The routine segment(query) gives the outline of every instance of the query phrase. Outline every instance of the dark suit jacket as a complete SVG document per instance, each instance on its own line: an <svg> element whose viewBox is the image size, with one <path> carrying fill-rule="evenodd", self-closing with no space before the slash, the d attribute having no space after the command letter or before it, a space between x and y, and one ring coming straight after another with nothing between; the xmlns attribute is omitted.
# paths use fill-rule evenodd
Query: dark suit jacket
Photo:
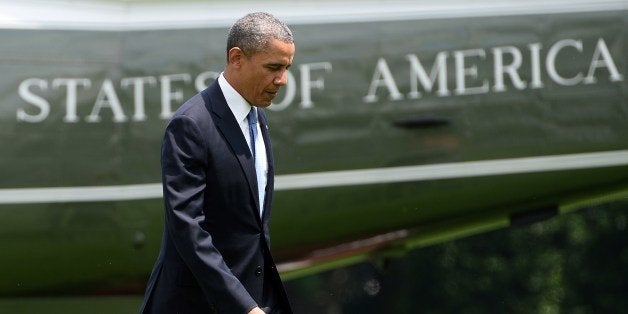
<svg viewBox="0 0 628 314"><path fill-rule="evenodd" d="M148 283L141 313L189 314L196 313L245 313L255 306L269 306L271 295L283 312L291 312L287 298L269 250L269 221L274 182L273 159L266 118L263 110L258 110L261 129L268 157L268 180L263 215L261 220L259 216L258 192L253 158L244 136L216 81L207 89L191 98L176 111L166 130L162 148L162 174L165 211L165 225L161 251ZM273 288L273 294L268 293L269 288Z"/></svg>

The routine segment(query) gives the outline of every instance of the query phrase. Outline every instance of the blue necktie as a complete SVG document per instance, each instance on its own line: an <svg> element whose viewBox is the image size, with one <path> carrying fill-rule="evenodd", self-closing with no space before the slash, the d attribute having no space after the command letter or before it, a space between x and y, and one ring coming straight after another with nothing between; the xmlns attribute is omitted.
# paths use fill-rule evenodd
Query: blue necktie
<svg viewBox="0 0 628 314"><path fill-rule="evenodd" d="M251 143L251 150L255 166L256 173L256 177L258 184L258 198L260 206L260 219L262 216L265 198L265 186L262 186L263 179L262 175L265 175L261 169L261 165L258 165L258 161L256 157L256 142L258 133L257 132L257 125L258 119L257 115L256 108L253 107L247 116L249 128L249 132Z"/></svg>
<svg viewBox="0 0 628 314"><path fill-rule="evenodd" d="M250 138L251 146L251 150L254 161L255 159L256 154L255 149L255 145L257 134L257 113L255 108L253 107L247 116L248 120Z"/></svg>

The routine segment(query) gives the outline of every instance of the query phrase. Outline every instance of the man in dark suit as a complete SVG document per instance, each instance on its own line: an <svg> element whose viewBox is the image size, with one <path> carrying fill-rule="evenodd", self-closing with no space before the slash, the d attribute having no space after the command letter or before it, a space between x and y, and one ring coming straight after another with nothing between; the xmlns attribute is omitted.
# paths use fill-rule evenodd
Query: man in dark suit
<svg viewBox="0 0 628 314"><path fill-rule="evenodd" d="M286 84L286 72L292 63L295 49L292 34L288 27L268 13L252 13L238 20L230 30L227 46L227 65L217 81L182 105L175 113L166 130L162 148L162 174L165 210L165 226L161 251L148 283L144 301L141 313L187 314L202 313L292 313L287 297L269 249L269 222L274 183L273 158L266 117L262 108L269 106L280 87Z"/></svg>

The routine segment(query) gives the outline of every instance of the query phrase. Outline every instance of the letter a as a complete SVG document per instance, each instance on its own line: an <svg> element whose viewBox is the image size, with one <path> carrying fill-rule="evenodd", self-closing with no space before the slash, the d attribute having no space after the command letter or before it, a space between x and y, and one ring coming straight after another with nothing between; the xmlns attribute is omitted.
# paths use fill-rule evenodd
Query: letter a
<svg viewBox="0 0 628 314"><path fill-rule="evenodd" d="M363 98L364 102L370 103L378 101L378 97L375 95L378 87L381 86L386 86L390 94L389 98L392 100L398 100L403 99L403 95L399 91L389 68L385 59L384 58L380 58L377 63L375 71L372 78L371 84L369 88L368 94Z"/></svg>

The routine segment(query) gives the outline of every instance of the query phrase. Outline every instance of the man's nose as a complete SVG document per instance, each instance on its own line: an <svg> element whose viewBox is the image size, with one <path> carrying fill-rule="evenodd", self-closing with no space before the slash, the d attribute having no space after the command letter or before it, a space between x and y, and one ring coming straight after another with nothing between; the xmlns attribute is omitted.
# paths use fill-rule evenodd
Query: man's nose
<svg viewBox="0 0 628 314"><path fill-rule="evenodd" d="M275 77L274 84L281 86L283 86L287 84L287 77L286 70L282 71L281 72L278 76Z"/></svg>

